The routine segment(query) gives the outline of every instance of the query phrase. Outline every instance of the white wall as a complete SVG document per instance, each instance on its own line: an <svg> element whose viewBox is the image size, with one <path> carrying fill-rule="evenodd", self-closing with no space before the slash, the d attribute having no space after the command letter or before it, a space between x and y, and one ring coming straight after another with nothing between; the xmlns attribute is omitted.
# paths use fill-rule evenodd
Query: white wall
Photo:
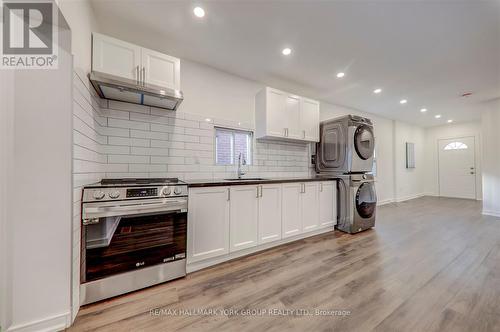
<svg viewBox="0 0 500 332"><path fill-rule="evenodd" d="M22 70L15 72L11 95L13 99L13 121L7 131L12 132L10 165L7 182L8 195L6 204L7 232L9 261L7 267L11 275L7 287L11 293L10 310L7 331L52 330L64 328L70 320L71 233L71 98L72 60L70 54L70 31L61 27L59 34L58 70ZM64 21L61 17L58 24L63 25Z"/></svg>
<svg viewBox="0 0 500 332"><path fill-rule="evenodd" d="M420 127L396 121L394 124L394 157L395 191L395 201L403 201L424 195L424 186L425 156L424 152L425 142L425 130ZM415 143L415 152L416 168L410 169L406 168L406 142Z"/></svg>
<svg viewBox="0 0 500 332"><path fill-rule="evenodd" d="M14 71L4 71L0 70L0 267L0 306L0 329L3 330L12 323L12 315L10 303L12 302L11 275L12 260L10 258L11 238L7 235L11 234L9 227L7 211L8 205L7 194L9 190L9 173L13 158L13 124L14 110L13 97L14 75Z"/></svg>
<svg viewBox="0 0 500 332"><path fill-rule="evenodd" d="M482 113L482 127L483 161L482 165L483 179L483 214L492 215L500 217L500 129L500 100L498 99L485 105L485 109Z"/></svg>
<svg viewBox="0 0 500 332"><path fill-rule="evenodd" d="M468 122L466 123L460 123L428 128L426 131L426 143L425 154L426 158L425 177L425 191L426 195L439 196L439 180L438 149L438 141L441 139L448 139L466 137L474 137L475 141L476 192L476 199L482 199L482 176L481 157L482 153L481 148L481 122Z"/></svg>
<svg viewBox="0 0 500 332"><path fill-rule="evenodd" d="M80 77L85 77L89 73L91 66L91 32L100 31L92 8L89 0L58 0L59 7L71 29L72 37L72 51L74 55L74 69Z"/></svg>

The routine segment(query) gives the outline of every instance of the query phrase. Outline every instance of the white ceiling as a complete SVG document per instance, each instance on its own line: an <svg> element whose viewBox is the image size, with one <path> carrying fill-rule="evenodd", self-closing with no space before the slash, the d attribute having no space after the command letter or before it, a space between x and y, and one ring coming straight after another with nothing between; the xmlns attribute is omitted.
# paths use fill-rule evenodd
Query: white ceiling
<svg viewBox="0 0 500 332"><path fill-rule="evenodd" d="M278 0L258 1L240 0L191 2L187 1L135 0L93 0L93 5L102 32L180 57L203 63L269 85L329 102L425 126L444 124L449 117L457 121L479 119L479 103L500 97L500 1L469 0L413 1L317 1L313 0L291 1ZM196 18L192 11L195 5L202 5L207 15L202 19ZM280 52L285 46L293 49L292 55L286 58ZM334 74L343 70L347 75L339 81ZM372 90L380 86L384 91L379 95L373 95ZM471 91L472 97L464 98L459 94ZM409 102L403 106L398 103L403 97ZM418 111L425 106L429 111L424 115ZM438 120L433 117L438 113L444 116Z"/></svg>

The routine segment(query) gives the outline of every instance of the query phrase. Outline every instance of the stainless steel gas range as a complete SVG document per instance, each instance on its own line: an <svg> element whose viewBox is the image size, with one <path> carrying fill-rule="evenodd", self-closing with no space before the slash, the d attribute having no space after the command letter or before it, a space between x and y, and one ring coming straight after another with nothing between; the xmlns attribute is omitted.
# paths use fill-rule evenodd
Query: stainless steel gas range
<svg viewBox="0 0 500 332"><path fill-rule="evenodd" d="M94 185L86 186L83 191L82 208L81 292L81 304L87 304L177 278L186 276L186 250L188 191L186 183L172 178L149 178L147 179L105 179Z"/></svg>

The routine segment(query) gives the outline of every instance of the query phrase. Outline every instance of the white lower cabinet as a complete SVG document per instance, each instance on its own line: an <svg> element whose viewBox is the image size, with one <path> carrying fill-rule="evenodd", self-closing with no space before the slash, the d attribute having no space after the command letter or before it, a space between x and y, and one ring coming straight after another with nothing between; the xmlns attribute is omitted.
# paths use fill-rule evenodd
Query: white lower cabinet
<svg viewBox="0 0 500 332"><path fill-rule="evenodd" d="M230 186L230 252L245 249L251 247L256 246L258 242L258 218L259 186L255 185L243 185L239 186Z"/></svg>
<svg viewBox="0 0 500 332"><path fill-rule="evenodd" d="M188 256L188 263L195 262L227 254L229 253L229 230L230 214L229 187L208 187L206 188L190 188L189 193L188 226L187 252Z"/></svg>
<svg viewBox="0 0 500 332"><path fill-rule="evenodd" d="M326 181L319 183L319 219L320 227L334 226L337 222L337 202L336 193L337 193L335 181Z"/></svg>
<svg viewBox="0 0 500 332"><path fill-rule="evenodd" d="M282 200L281 196L282 190L282 184L269 184L267 185L261 185L260 190L258 222L259 236L259 244L280 240L282 235L282 207L281 209Z"/></svg>
<svg viewBox="0 0 500 332"><path fill-rule="evenodd" d="M300 234L302 232L302 228L300 202L302 187L302 183L284 183L282 186L282 237L284 238L289 237Z"/></svg>
<svg viewBox="0 0 500 332"><path fill-rule="evenodd" d="M301 211L302 231L307 232L312 231L320 227L319 220L319 186L318 182L307 182L302 184L301 203L300 201Z"/></svg>
<svg viewBox="0 0 500 332"><path fill-rule="evenodd" d="M192 271L249 253L259 251L261 247L266 248L293 240L287 238L294 237L299 238L331 230L336 221L336 181L324 181L322 182L301 182L253 185L220 186L197 188L190 188L189 195L187 254L188 270Z"/></svg>

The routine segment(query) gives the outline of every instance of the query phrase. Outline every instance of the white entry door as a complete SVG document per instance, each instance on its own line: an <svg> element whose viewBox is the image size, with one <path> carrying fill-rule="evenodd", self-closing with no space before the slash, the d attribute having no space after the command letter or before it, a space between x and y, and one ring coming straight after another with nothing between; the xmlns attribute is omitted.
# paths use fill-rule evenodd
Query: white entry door
<svg viewBox="0 0 500 332"><path fill-rule="evenodd" d="M476 177L475 154L475 144L474 137L463 137L465 138L447 139L439 140L438 146L439 152L439 178L440 196L472 199L476 199Z"/></svg>

